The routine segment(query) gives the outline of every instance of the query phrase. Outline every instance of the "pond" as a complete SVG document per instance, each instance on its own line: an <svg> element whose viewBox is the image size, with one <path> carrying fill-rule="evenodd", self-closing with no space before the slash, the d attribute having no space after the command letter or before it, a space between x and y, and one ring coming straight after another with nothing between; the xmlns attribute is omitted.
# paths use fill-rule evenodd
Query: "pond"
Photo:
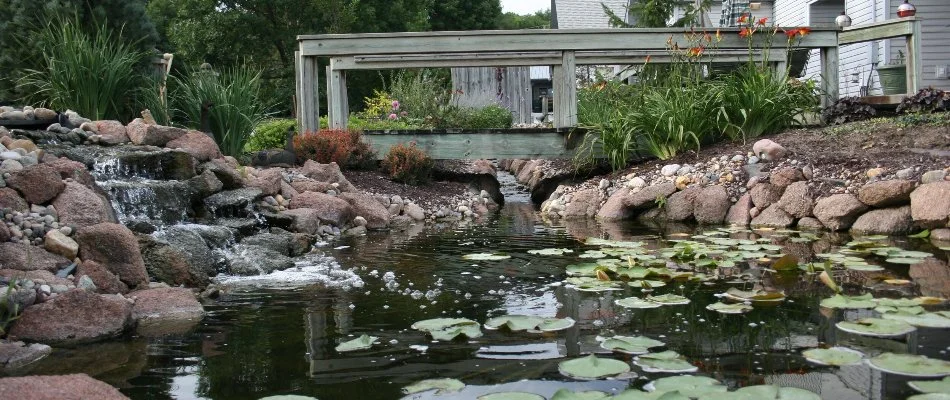
<svg viewBox="0 0 950 400"><path fill-rule="evenodd" d="M454 378L467 385L460 392L438 395L426 391L407 398L473 398L493 392L523 391L551 398L559 388L615 394L676 373L646 372L631 356L603 349L600 341L615 336L645 336L664 343L650 351L673 350L698 371L689 374L712 377L732 389L761 384L803 388L825 399L902 399L916 392L907 385L914 378L878 371L865 363L829 368L806 361L801 351L817 347L842 346L861 351L866 359L885 352L919 354L945 361L950 340L945 329L920 327L909 334L886 338L849 334L836 328L836 322L880 315L871 309L828 309L818 304L834 292L819 279L821 268L835 266L834 278L847 294L873 293L874 297L917 298L916 285L907 283L910 265L926 258L946 268L947 252L919 239L851 238L842 235L681 227L658 230L632 224L601 226L591 221L568 225L541 221L530 204L510 201L499 214L486 224L463 227L418 229L404 234L376 233L335 243L322 250L361 278L362 287L332 288L261 281L238 283L216 300L206 303L207 317L190 331L165 335L142 334L102 344L58 351L32 373L84 372L112 384L133 399L252 399L281 394L307 395L322 399L400 399L405 386L424 379ZM440 342L411 327L417 321L435 318L466 318L480 323L503 314L571 318L574 326L551 333L481 329L481 336ZM613 379L585 380L567 378L559 372L559 362L591 355L623 361L632 370ZM749 312L725 315L706 307L727 300L722 295L732 287L734 296L754 296ZM615 301L636 296L644 303L678 294L691 300L687 304L628 309ZM370 349L338 353L336 346L365 334L379 338ZM798 264L787 258L779 262L783 254L795 254ZM478 257L471 254L492 254L500 257ZM615 241L584 240L590 237Z"/></svg>

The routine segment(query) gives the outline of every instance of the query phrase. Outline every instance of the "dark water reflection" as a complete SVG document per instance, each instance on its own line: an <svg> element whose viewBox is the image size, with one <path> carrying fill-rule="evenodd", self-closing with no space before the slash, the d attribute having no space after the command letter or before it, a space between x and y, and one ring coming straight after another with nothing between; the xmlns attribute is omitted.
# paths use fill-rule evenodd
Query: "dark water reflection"
<svg viewBox="0 0 950 400"><path fill-rule="evenodd" d="M881 351L911 352L945 359L950 339L936 331L923 330L903 340L871 340L849 337L834 330L834 323L850 315L818 309L818 299L829 294L811 279L800 276L766 278L768 285L786 290L789 300L775 307L758 308L745 315L725 316L704 309L723 288L694 283L672 283L656 293L678 293L694 300L688 305L633 311L616 306L612 300L641 293L629 288L619 292L584 293L560 286L565 265L576 262L577 258L528 256L526 250L556 247L587 249L578 239L592 236L616 239L645 239L656 232L685 231L691 227L602 226L588 221L563 226L542 223L528 204L509 203L499 217L485 226L412 231L402 235L377 234L347 241L348 248L327 250L347 268L356 268L367 286L349 291L316 287L235 290L206 305L209 314L194 330L158 336L142 334L115 342L61 351L34 369L34 373L85 372L114 385L133 399L253 399L276 394L299 394L325 399L398 399L401 387L421 379L440 377L458 378L470 386L455 398L470 398L499 389L529 391L548 396L559 388L614 391L641 386L662 373L629 380L578 382L563 379L557 372L558 361L600 350L597 335L642 334L662 340L700 367L700 372L734 387L765 383L806 388L832 400L904 398L909 393L904 378L883 375L863 365L833 369L810 366L798 355L802 349L825 343L854 346L874 354ZM577 324L566 332L538 335L486 331L485 336L469 342L433 343L408 327L416 320L440 317L464 317L480 321L504 313L575 318ZM336 344L362 334L378 336L381 343L370 350L345 354L335 352ZM786 250L806 258L848 238L828 237L810 244L787 243ZM491 262L464 261L461 255L488 251L510 253L510 260ZM892 276L907 277L907 268L888 271ZM383 278L390 271L399 287Z"/></svg>

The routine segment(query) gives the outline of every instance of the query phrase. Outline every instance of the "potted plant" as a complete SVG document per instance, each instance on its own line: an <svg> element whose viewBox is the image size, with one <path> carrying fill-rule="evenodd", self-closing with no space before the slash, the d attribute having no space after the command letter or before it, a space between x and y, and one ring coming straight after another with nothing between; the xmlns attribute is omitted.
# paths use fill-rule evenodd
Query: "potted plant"
<svg viewBox="0 0 950 400"><path fill-rule="evenodd" d="M882 89L884 95L907 94L906 77L906 69L904 52L898 50L898 57L890 62L886 65L877 67L878 75Z"/></svg>

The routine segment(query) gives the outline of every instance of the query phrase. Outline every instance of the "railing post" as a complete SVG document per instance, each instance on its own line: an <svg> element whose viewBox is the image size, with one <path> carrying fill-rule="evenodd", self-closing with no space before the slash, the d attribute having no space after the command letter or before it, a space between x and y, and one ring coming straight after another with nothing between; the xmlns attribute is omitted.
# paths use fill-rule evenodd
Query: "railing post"
<svg viewBox="0 0 950 400"><path fill-rule="evenodd" d="M555 65L554 70L553 82L555 91L554 96L554 122L555 128L567 128L577 126L577 91L575 78L576 64L576 59L574 51L563 51L560 65Z"/></svg>
<svg viewBox="0 0 950 400"><path fill-rule="evenodd" d="M821 75L821 81L822 99L821 103L822 107L826 107L830 106L838 99L839 89L839 83L838 68L839 64L838 51L838 45L830 47L824 47L820 48Z"/></svg>
<svg viewBox="0 0 950 400"><path fill-rule="evenodd" d="M336 59L331 59L328 78L328 105L331 110L329 118L329 127L336 129L346 129L348 120L348 101L345 71L334 68L336 63Z"/></svg>
<svg viewBox="0 0 950 400"><path fill-rule="evenodd" d="M919 83L922 72L922 66L920 57L921 35L921 23L919 18L909 22L911 25L911 34L906 37L905 52L907 54L906 65L906 86L910 94L915 94L920 90Z"/></svg>
<svg viewBox="0 0 950 400"><path fill-rule="evenodd" d="M296 84L298 133L311 132L316 132L319 128L319 98L316 86L319 78L317 66L317 57L309 56L301 56L299 51L295 53L297 83Z"/></svg>

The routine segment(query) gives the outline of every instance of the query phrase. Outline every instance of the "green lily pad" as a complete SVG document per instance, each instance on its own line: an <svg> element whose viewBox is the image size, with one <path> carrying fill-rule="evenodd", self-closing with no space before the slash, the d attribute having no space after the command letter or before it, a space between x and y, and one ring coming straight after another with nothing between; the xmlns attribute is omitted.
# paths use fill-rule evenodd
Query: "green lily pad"
<svg viewBox="0 0 950 400"><path fill-rule="evenodd" d="M669 393L679 393L677 392L661 392L663 391L646 392L635 389L628 389L610 398L612 400L657 400ZM678 399L668 397L663 400L689 400L689 398L684 396Z"/></svg>
<svg viewBox="0 0 950 400"><path fill-rule="evenodd" d="M907 307L918 306L920 305L920 301L916 299L900 299L882 298L877 300L878 305L882 306L899 307Z"/></svg>
<svg viewBox="0 0 950 400"><path fill-rule="evenodd" d="M656 296L651 296L647 297L647 300L665 305L680 305L689 304L691 301L687 298L679 295L671 294L666 294L662 295Z"/></svg>
<svg viewBox="0 0 950 400"><path fill-rule="evenodd" d="M880 337L892 337L903 336L917 329L912 326L902 321L891 320L878 318L864 318L855 322L843 321L836 324L837 328L845 332L865 336Z"/></svg>
<svg viewBox="0 0 950 400"><path fill-rule="evenodd" d="M571 328L575 325L575 321L569 317L564 318L545 318L540 325L538 325L537 329L542 332L550 332L559 331Z"/></svg>
<svg viewBox="0 0 950 400"><path fill-rule="evenodd" d="M568 276L575 276L592 277L596 275L596 270L601 266L597 263L585 263L581 264L575 264L569 265L565 267L565 271Z"/></svg>
<svg viewBox="0 0 950 400"><path fill-rule="evenodd" d="M603 281L595 278L583 277L570 277L565 279L565 283L573 286L576 290L581 291L592 292L609 291L622 290L621 286L624 282L616 281Z"/></svg>
<svg viewBox="0 0 950 400"><path fill-rule="evenodd" d="M893 257L891 258L886 258L885 262L897 264L916 264L922 262L923 260L922 258L900 257Z"/></svg>
<svg viewBox="0 0 950 400"><path fill-rule="evenodd" d="M639 248L643 247L644 243L642 242L638 242L620 241L604 239L591 237L586 239L585 244L593 246L613 247L618 248Z"/></svg>
<svg viewBox="0 0 950 400"><path fill-rule="evenodd" d="M733 301L750 302L763 304L776 303L783 301L786 297L784 293L780 292L771 292L759 289L748 291L741 290L736 288L729 288L722 296Z"/></svg>
<svg viewBox="0 0 950 400"><path fill-rule="evenodd" d="M363 350L371 348L378 338L374 336L369 336L364 334L357 338L340 344L334 349L338 352L343 352L352 351Z"/></svg>
<svg viewBox="0 0 950 400"><path fill-rule="evenodd" d="M412 328L418 330L428 333L436 340L450 341L459 337L476 338L482 336L480 326L477 322L463 318L438 318L420 321L411 325Z"/></svg>
<svg viewBox="0 0 950 400"><path fill-rule="evenodd" d="M568 389L559 389L549 400L597 400L610 398L607 393L599 391L587 391L575 392Z"/></svg>
<svg viewBox="0 0 950 400"><path fill-rule="evenodd" d="M493 261L509 259L512 257L510 255L490 253L475 253L471 254L463 255L462 258L467 260L478 261Z"/></svg>
<svg viewBox="0 0 950 400"><path fill-rule="evenodd" d="M738 396L744 396L749 399L766 400L774 399L777 400L821 400L820 396L810 391L804 389L789 387L780 387L772 385L758 385L741 388L733 393Z"/></svg>
<svg viewBox="0 0 950 400"><path fill-rule="evenodd" d="M644 389L651 392L655 391L666 392L678 391L682 395L692 398L697 398L712 393L720 393L727 392L728 388L722 385L716 380L712 378L700 376L682 375L661 378L651 382L644 386Z"/></svg>
<svg viewBox="0 0 950 400"><path fill-rule="evenodd" d="M706 309L717 312L723 314L740 314L748 312L752 310L753 306L742 303L736 303L728 304L720 302L706 305Z"/></svg>
<svg viewBox="0 0 950 400"><path fill-rule="evenodd" d="M598 259L602 258L606 258L608 255L605 253L601 251L595 251L589 250L584 253L581 254L577 257L581 258Z"/></svg>
<svg viewBox="0 0 950 400"><path fill-rule="evenodd" d="M681 355L673 351L666 351L658 353L650 353L641 355L634 358L634 364L640 366L645 372L652 373L689 373L697 371L699 368L691 364Z"/></svg>
<svg viewBox="0 0 950 400"><path fill-rule="evenodd" d="M821 365L832 366L838 366L859 364L864 357L863 353L857 351L852 349L841 347L835 347L827 349L808 349L801 354L810 362Z"/></svg>
<svg viewBox="0 0 950 400"><path fill-rule="evenodd" d="M917 355L884 353L868 360L869 365L873 368L889 373L906 376L919 377L942 377L950 375L950 361L939 360Z"/></svg>
<svg viewBox="0 0 950 400"><path fill-rule="evenodd" d="M909 315L916 315L923 314L926 310L919 306L900 307L886 306L881 305L873 309L880 314L886 314L891 313Z"/></svg>
<svg viewBox="0 0 950 400"><path fill-rule="evenodd" d="M908 382L908 385L915 390L922 393L939 393L950 394L950 375L941 380L937 381L912 381Z"/></svg>
<svg viewBox="0 0 950 400"><path fill-rule="evenodd" d="M597 379L610 377L629 372L631 367L626 363L618 360L603 358L599 358L592 354L586 357L563 361L558 364L559 370L561 374L571 378L580 379Z"/></svg>
<svg viewBox="0 0 950 400"><path fill-rule="evenodd" d="M884 313L881 318L885 319L901 321L916 327L935 328L950 328L950 319L936 313L929 313L913 314L899 312L895 313Z"/></svg>
<svg viewBox="0 0 950 400"><path fill-rule="evenodd" d="M648 289L657 288L661 287L666 286L666 283L662 281L652 280L635 280L628 282L628 285L635 288L641 288Z"/></svg>
<svg viewBox="0 0 950 400"><path fill-rule="evenodd" d="M883 267L877 265L869 264L863 261L859 262L853 262L849 261L842 264L847 269L855 271L868 272L875 272L884 270Z"/></svg>
<svg viewBox="0 0 950 400"><path fill-rule="evenodd" d="M905 400L950 400L950 394L938 393L928 393L926 394L920 394L909 397Z"/></svg>
<svg viewBox="0 0 950 400"><path fill-rule="evenodd" d="M873 299L872 295L868 294L857 296L849 296L837 294L832 297L824 299L820 303L821 307L836 309L858 309L873 308L877 306L877 302Z"/></svg>
<svg viewBox="0 0 950 400"><path fill-rule="evenodd" d="M532 250L528 250L527 253L534 255L548 255L559 256L570 253L573 253L573 250L564 248L546 248L548 249Z"/></svg>
<svg viewBox="0 0 950 400"><path fill-rule="evenodd" d="M605 349L622 353L636 355L649 353L649 348L664 346L666 343L643 336L615 336L605 340L601 343L601 347Z"/></svg>
<svg viewBox="0 0 950 400"><path fill-rule="evenodd" d="M483 325L485 329L494 330L504 327L515 332L520 331L535 330L537 326L543 322L543 318L534 316L518 315L503 315L505 316L494 317L487 320Z"/></svg>
<svg viewBox="0 0 950 400"><path fill-rule="evenodd" d="M465 384L456 379L448 378L442 378L438 379L428 379L417 382L403 388L402 390L404 394L411 394L434 390L437 395L457 392L464 388Z"/></svg>
<svg viewBox="0 0 950 400"><path fill-rule="evenodd" d="M661 307L662 305L659 303L642 299L637 297L626 297L628 298L619 299L615 300L615 304L627 308L644 309Z"/></svg>
<svg viewBox="0 0 950 400"><path fill-rule="evenodd" d="M544 397L533 393L523 392L499 392L483 395L476 398L479 400L544 400Z"/></svg>

